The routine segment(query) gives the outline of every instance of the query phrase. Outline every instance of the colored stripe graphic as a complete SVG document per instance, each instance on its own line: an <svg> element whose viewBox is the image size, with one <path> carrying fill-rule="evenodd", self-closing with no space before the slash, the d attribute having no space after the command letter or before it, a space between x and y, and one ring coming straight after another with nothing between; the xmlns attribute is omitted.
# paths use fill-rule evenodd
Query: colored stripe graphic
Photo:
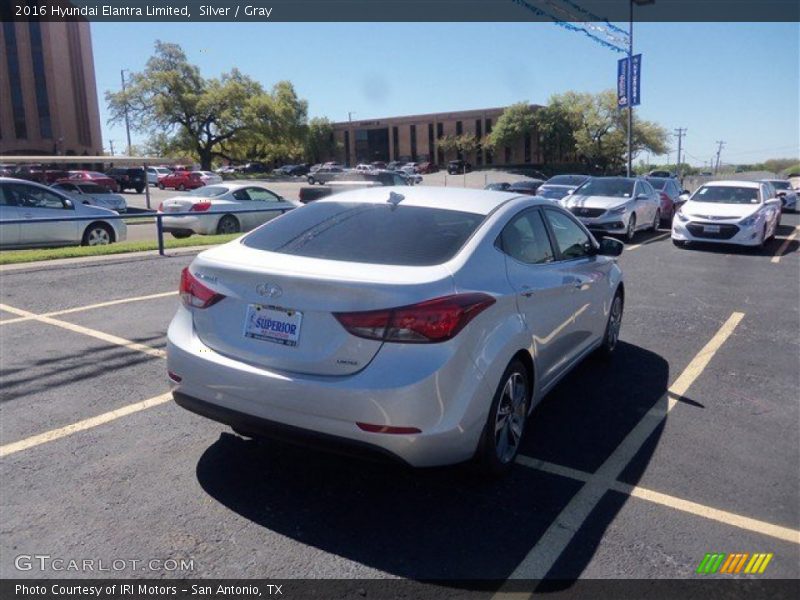
<svg viewBox="0 0 800 600"><path fill-rule="evenodd" d="M753 555L744 572L748 574L759 574L763 573L774 555L771 553L757 553Z"/></svg>
<svg viewBox="0 0 800 600"><path fill-rule="evenodd" d="M697 569L696 573L709 574L716 573L726 556L726 553L707 553Z"/></svg>
<svg viewBox="0 0 800 600"><path fill-rule="evenodd" d="M696 570L696 574L739 574L744 569L744 574L763 574L774 555L773 553L733 553L729 554L723 553L706 553Z"/></svg>

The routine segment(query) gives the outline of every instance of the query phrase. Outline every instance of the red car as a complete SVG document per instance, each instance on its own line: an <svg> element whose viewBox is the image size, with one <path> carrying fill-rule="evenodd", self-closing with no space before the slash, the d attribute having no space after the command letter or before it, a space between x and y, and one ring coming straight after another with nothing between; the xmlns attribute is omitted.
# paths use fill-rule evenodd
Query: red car
<svg viewBox="0 0 800 600"><path fill-rule="evenodd" d="M90 182L104 187L113 193L119 193L119 188L118 183L112 178L104 174L99 172L80 170L73 170L68 172L68 179L73 180L78 180L86 182Z"/></svg>
<svg viewBox="0 0 800 600"><path fill-rule="evenodd" d="M438 165L432 162L426 162L419 163L418 168L419 174L427 174L434 173L439 171Z"/></svg>
<svg viewBox="0 0 800 600"><path fill-rule="evenodd" d="M199 172L180 171L176 171L159 179L158 186L160 189L173 188L180 191L196 189L205 185Z"/></svg>

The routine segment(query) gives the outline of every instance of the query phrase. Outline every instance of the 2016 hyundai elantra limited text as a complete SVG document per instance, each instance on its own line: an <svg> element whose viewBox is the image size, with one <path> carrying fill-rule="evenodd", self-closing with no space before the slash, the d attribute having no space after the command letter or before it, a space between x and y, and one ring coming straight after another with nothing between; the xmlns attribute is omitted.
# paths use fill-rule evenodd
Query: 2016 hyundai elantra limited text
<svg viewBox="0 0 800 600"><path fill-rule="evenodd" d="M624 302L623 275L614 258L622 252L622 243L612 239L597 241L569 212L544 199L489 191L418 187L383 187L341 193L294 210L233 241L200 254L180 276L181 304L168 330L168 373L176 402L187 409L229 425L244 435L288 438L380 452L417 467L450 464L473 459L491 474L507 471L518 452L529 414L538 401L567 373L591 352L611 353L618 341Z"/></svg>

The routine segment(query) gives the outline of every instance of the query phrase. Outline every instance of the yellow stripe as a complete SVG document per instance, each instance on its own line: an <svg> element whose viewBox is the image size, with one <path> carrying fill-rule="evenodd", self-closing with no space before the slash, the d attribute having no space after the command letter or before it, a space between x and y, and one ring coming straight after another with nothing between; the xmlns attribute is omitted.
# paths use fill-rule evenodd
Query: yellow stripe
<svg viewBox="0 0 800 600"><path fill-rule="evenodd" d="M778 264L783 256L783 254L790 244L797 236L800 231L800 226L798 226L784 241L782 245L778 249L775 254L771 259L771 263Z"/></svg>
<svg viewBox="0 0 800 600"><path fill-rule="evenodd" d="M157 299L177 295L177 291L173 291L163 293L127 298L67 309L36 315L28 312L28 316L23 316L11 319L0 320L0 325L20 322L34 320L38 317L52 317L106 307L127 303Z"/></svg>
<svg viewBox="0 0 800 600"><path fill-rule="evenodd" d="M11 443L0 446L0 458L49 442L54 441L84 430L99 426L120 418L167 402L172 398L172 394L169 392L155 397L98 415L69 425Z"/></svg>
<svg viewBox="0 0 800 600"><path fill-rule="evenodd" d="M160 358L165 358L166 354L163 350L153 348L149 346L96 330L71 323L35 314L0 303L0 310L27 317L35 321L48 324L98 339L107 343L123 347L155 357Z"/></svg>
<svg viewBox="0 0 800 600"><path fill-rule="evenodd" d="M770 553L766 555L764 560L760 567L758 572L759 574L764 573L765 570L767 566L773 557L773 553Z"/></svg>
<svg viewBox="0 0 800 600"><path fill-rule="evenodd" d="M752 568L758 559L759 555L756 553L757 554L753 554L747 566L744 571L744 573L748 574L752 572Z"/></svg>
<svg viewBox="0 0 800 600"><path fill-rule="evenodd" d="M758 553L760 554L756 554L757 558L755 562L752 566L751 571L754 574L758 572L758 570L766 555L762 553Z"/></svg>

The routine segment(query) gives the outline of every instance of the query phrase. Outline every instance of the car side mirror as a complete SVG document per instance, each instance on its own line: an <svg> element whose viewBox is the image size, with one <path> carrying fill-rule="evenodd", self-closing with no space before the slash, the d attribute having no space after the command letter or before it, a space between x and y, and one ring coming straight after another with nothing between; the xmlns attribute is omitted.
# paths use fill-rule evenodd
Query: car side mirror
<svg viewBox="0 0 800 600"><path fill-rule="evenodd" d="M639 193L635 198L635 200L645 200L649 199L649 195L645 193Z"/></svg>
<svg viewBox="0 0 800 600"><path fill-rule="evenodd" d="M620 241L614 238L604 237L599 242L599 247L597 254L604 256L617 257L621 255L625 245Z"/></svg>
<svg viewBox="0 0 800 600"><path fill-rule="evenodd" d="M690 193L688 190L684 189L685 190L682 190L680 195L686 195L687 197L691 194Z"/></svg>
<svg viewBox="0 0 800 600"><path fill-rule="evenodd" d="M65 199L63 200L65 209L73 209L74 207L73 201L69 199Z"/></svg>
<svg viewBox="0 0 800 600"><path fill-rule="evenodd" d="M680 195L679 194L678 200L682 202L688 201L689 199L689 193L687 192L685 192Z"/></svg>
<svg viewBox="0 0 800 600"><path fill-rule="evenodd" d="M778 198L782 198L786 196L786 191L779 191L776 193L776 197Z"/></svg>

